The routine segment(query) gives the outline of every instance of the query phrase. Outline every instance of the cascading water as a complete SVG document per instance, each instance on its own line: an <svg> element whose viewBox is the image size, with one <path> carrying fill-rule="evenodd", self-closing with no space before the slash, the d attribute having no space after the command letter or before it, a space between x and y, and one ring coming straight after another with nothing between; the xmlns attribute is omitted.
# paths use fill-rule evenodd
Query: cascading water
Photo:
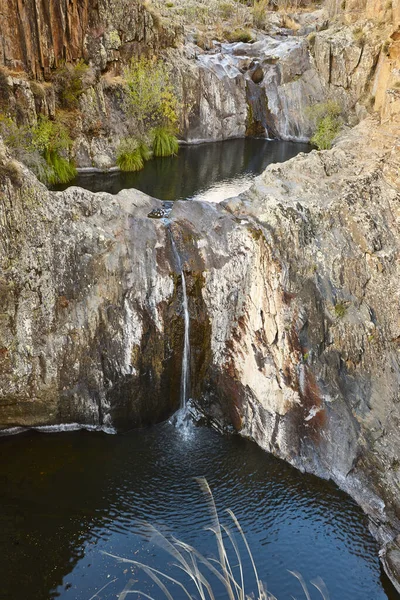
<svg viewBox="0 0 400 600"><path fill-rule="evenodd" d="M266 93L264 88L256 84L251 79L246 82L246 94L248 105L250 109L251 119L247 126L247 135L265 135L269 138L268 121L268 106Z"/></svg>
<svg viewBox="0 0 400 600"><path fill-rule="evenodd" d="M182 360L181 387L180 388L180 408L185 409L188 398L190 382L190 373L189 369L190 353L190 318L188 306L188 300L185 276L183 271L181 258L178 251L170 228L168 228L170 236L173 253L175 258L176 264L180 272L182 284L182 293L183 297L182 301L182 305L184 317L184 342Z"/></svg>

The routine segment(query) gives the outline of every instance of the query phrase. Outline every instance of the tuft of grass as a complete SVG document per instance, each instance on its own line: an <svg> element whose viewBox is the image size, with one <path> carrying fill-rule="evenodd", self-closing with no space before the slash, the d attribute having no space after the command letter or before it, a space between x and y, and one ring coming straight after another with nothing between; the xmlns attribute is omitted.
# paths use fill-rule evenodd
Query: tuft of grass
<svg viewBox="0 0 400 600"><path fill-rule="evenodd" d="M340 130L340 122L335 118L330 115L326 115L319 123L317 129L311 139L311 143L317 146L318 150L326 150L331 148L334 140L337 136Z"/></svg>
<svg viewBox="0 0 400 600"><path fill-rule="evenodd" d="M391 40L389 39L387 39L382 45L382 51L384 54L388 56L390 53Z"/></svg>
<svg viewBox="0 0 400 600"><path fill-rule="evenodd" d="M268 591L259 577L255 561L244 532L237 518L230 509L225 510L229 518L229 525L221 523L212 492L205 478L198 478L197 480L209 506L211 517L211 525L208 529L214 534L217 548L218 559L208 558L202 554L194 547L174 537L168 538L147 522L141 524L154 542L169 554L174 560L174 565L189 578L198 595L201 600L214 600L215 596L208 577L212 575L224 586L227 600L277 600L275 596ZM174 600L168 588L168 583L178 586L190 600L195 597L184 583L177 577L173 577L162 572L141 562L112 554L107 552L102 552L120 562L130 564L135 568L143 570L148 576L161 590L169 600ZM243 563L238 543L243 544L249 557L255 581L256 590L249 590L249 585L245 578ZM119 597L121 598L128 594L139 594L143 597L153 600L152 596L134 588L135 580L130 580ZM323 600L329 600L329 595L325 585L320 577L310 583L319 591ZM307 600L310 600L310 594L306 583L300 573L293 571L289 571L299 582Z"/></svg>
<svg viewBox="0 0 400 600"><path fill-rule="evenodd" d="M145 160L143 156L144 148L142 148L140 143L134 138L126 138L121 141L117 150L117 158L116 160L117 164L122 171L133 172L143 169Z"/></svg>
<svg viewBox="0 0 400 600"><path fill-rule="evenodd" d="M89 84L91 83L92 75L90 68L82 59L74 65L66 63L57 69L54 73L54 81L59 103L62 108L70 110L78 107L80 97Z"/></svg>
<svg viewBox="0 0 400 600"><path fill-rule="evenodd" d="M247 29L238 28L231 31L226 31L225 36L228 42L233 43L237 42L248 43L252 41L253 37L250 31Z"/></svg>
<svg viewBox="0 0 400 600"><path fill-rule="evenodd" d="M258 29L263 29L266 24L266 15L269 8L269 0L259 0L254 3L252 11L253 17L253 22L254 26Z"/></svg>
<svg viewBox="0 0 400 600"><path fill-rule="evenodd" d="M342 318L345 316L347 309L346 305L342 302L338 302L334 307L335 316L338 318Z"/></svg>
<svg viewBox="0 0 400 600"><path fill-rule="evenodd" d="M220 14L223 19L227 20L234 16L235 12L235 5L230 2L228 2L224 1L219 4L218 9Z"/></svg>
<svg viewBox="0 0 400 600"><path fill-rule="evenodd" d="M42 176L46 179L48 184L53 185L60 183L67 183L76 177L77 171L74 165L67 159L59 155L57 151L45 152L44 157L49 168L44 173Z"/></svg>
<svg viewBox="0 0 400 600"><path fill-rule="evenodd" d="M58 120L53 121L44 116L40 117L36 125L32 126L19 126L11 119L0 114L0 133L13 156L32 170L40 181L48 186L58 183L66 183L76 176L75 166L67 159L72 142L66 127Z"/></svg>
<svg viewBox="0 0 400 600"><path fill-rule="evenodd" d="M166 127L161 126L154 128L151 132L152 144L154 156L159 157L165 157L175 155L179 152L179 146L178 141L175 135Z"/></svg>

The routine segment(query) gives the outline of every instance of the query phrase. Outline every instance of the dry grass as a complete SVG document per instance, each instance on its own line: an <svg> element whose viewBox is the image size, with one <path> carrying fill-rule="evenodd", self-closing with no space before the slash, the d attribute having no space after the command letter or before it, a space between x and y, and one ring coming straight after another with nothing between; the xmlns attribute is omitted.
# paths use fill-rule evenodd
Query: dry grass
<svg viewBox="0 0 400 600"><path fill-rule="evenodd" d="M194 28L200 31L210 31L223 28L228 25L234 28L250 26L252 23L252 9L238 0L176 0L172 3L165 3L164 0L153 0L153 5L166 21L177 23L187 28Z"/></svg>
<svg viewBox="0 0 400 600"><path fill-rule="evenodd" d="M189 599L200 598L200 600L215 600L214 591L209 580L210 574L222 584L226 592L226 597L230 600L278 600L275 596L268 591L260 579L254 558L242 527L233 512L229 509L225 511L229 517L229 525L221 524L212 492L205 478L199 478L198 482L204 494L210 510L211 518L211 525L208 529L213 533L215 537L218 559L207 558L192 546L180 540L173 537L169 539L148 523L143 524L154 542L169 554L175 561L174 565L179 571L184 573L191 584L183 584L180 576L173 577L156 569L138 561L125 558L105 552L105 554L144 571L149 578L157 585L169 600L174 600L172 595L167 585L172 584L180 588ZM243 544L249 557L253 572L256 589L251 590L246 580L239 548L239 544ZM154 600L152 597L135 588L135 583L132 579L127 584L122 592L118 597L122 600L126 598L128 594L138 594L142 597ZM319 578L311 583L320 593L323 600L329 600L329 595L323 580ZM308 586L299 572L289 571L298 581L307 600L311 600ZM196 597L191 592L192 586L196 591Z"/></svg>
<svg viewBox="0 0 400 600"><path fill-rule="evenodd" d="M124 86L125 84L125 79L121 76L114 75L114 74L110 72L106 72L106 73L102 75L102 80L104 88L105 89L109 89Z"/></svg>

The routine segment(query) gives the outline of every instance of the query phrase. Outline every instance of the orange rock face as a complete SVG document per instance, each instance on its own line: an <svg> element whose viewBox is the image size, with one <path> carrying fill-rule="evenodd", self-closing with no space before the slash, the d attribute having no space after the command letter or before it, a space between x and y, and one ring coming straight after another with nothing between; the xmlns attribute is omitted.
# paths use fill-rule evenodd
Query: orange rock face
<svg viewBox="0 0 400 600"><path fill-rule="evenodd" d="M88 25L89 11L89 0L0 0L0 64L17 71L26 71L31 75L38 78L46 75L52 67L56 67L61 61L71 61L82 57L84 50L84 40Z"/></svg>

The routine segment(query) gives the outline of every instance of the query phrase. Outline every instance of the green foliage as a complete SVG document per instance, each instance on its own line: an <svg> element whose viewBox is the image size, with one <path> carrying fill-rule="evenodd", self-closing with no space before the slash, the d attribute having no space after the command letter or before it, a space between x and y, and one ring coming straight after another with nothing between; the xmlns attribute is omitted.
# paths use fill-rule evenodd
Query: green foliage
<svg viewBox="0 0 400 600"><path fill-rule="evenodd" d="M339 104L333 101L329 101L325 103L316 104L308 111L311 118L314 120L316 129L310 141L320 150L330 149L334 140L340 131L341 125L341 121L340 117L341 113L341 108Z"/></svg>
<svg viewBox="0 0 400 600"><path fill-rule="evenodd" d="M176 127L178 119L177 115L178 103L170 79L168 71L162 60L158 60L142 57L138 59L132 59L130 66L124 72L128 92L127 107L129 113L133 118L138 127L140 136L144 136L151 128L163 125L172 128Z"/></svg>
<svg viewBox="0 0 400 600"><path fill-rule="evenodd" d="M76 176L76 169L63 154L67 155L72 143L67 130L61 123L50 120L42 116L34 126L24 126L18 127L15 121L0 114L0 133L13 156L30 168L41 181L46 184L66 183Z"/></svg>
<svg viewBox="0 0 400 600"><path fill-rule="evenodd" d="M141 170L144 166L144 162L152 157L152 153L150 149L144 141L133 138L125 138L120 143L117 152L117 164L122 171L128 171L132 172Z"/></svg>
<svg viewBox="0 0 400 600"><path fill-rule="evenodd" d="M382 52L386 55L388 56L390 53L391 40L389 39L388 39L383 43L382 48Z"/></svg>
<svg viewBox="0 0 400 600"><path fill-rule="evenodd" d="M331 116L327 114L319 123L317 129L314 134L310 141L320 150L330 149L334 140L337 136L340 130L340 123L338 119Z"/></svg>
<svg viewBox="0 0 400 600"><path fill-rule="evenodd" d="M160 126L161 127L154 128L151 133L153 149L154 156L159 157L164 157L178 154L179 148L178 141L176 137L168 128Z"/></svg>
<svg viewBox="0 0 400 600"><path fill-rule="evenodd" d="M223 19L228 19L232 17L234 15L235 11L235 5L230 2L221 2L219 5L219 11Z"/></svg>
<svg viewBox="0 0 400 600"><path fill-rule="evenodd" d="M70 148L72 141L65 126L59 122L50 120L49 118L42 116L31 130L32 140L32 147L44 154L46 153L50 154L55 152L66 151Z"/></svg>
<svg viewBox="0 0 400 600"><path fill-rule="evenodd" d="M66 159L61 156L55 151L47 152L46 150L45 155L45 159L49 167L49 168L46 174L48 184L53 185L60 183L67 183L76 177L77 172L75 166Z"/></svg>
<svg viewBox="0 0 400 600"><path fill-rule="evenodd" d="M335 316L339 318L343 318L345 316L347 309L346 305L342 302L338 302L334 307Z"/></svg>
<svg viewBox="0 0 400 600"><path fill-rule="evenodd" d="M7 110L10 97L10 89L7 80L7 75L4 70L0 68L0 110Z"/></svg>
<svg viewBox="0 0 400 600"><path fill-rule="evenodd" d="M236 42L240 42L247 43L251 42L253 39L251 32L249 31L250 30L237 28L231 31L227 31L225 35L228 42L232 43Z"/></svg>
<svg viewBox="0 0 400 600"><path fill-rule="evenodd" d="M78 108L79 99L85 88L85 83L89 73L89 68L82 59L75 65L65 64L56 70L54 77L55 85L60 104L63 108L70 109Z"/></svg>

